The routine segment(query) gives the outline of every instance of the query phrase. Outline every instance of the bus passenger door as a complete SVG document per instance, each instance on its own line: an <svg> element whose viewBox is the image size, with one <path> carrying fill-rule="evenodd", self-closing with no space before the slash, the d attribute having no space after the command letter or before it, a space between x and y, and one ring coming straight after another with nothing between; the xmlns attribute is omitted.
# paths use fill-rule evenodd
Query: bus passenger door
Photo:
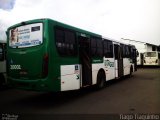
<svg viewBox="0 0 160 120"><path fill-rule="evenodd" d="M122 50L120 46L115 44L114 47L115 60L117 63L116 68L115 68L118 75L115 77L119 77L118 78L123 76L123 70L124 72L123 67L123 61L122 54Z"/></svg>
<svg viewBox="0 0 160 120"><path fill-rule="evenodd" d="M81 66L81 77L82 75L81 83L82 87L84 87L92 84L92 71L91 62L90 47L90 39L86 37L79 36L78 38L79 44L79 58Z"/></svg>

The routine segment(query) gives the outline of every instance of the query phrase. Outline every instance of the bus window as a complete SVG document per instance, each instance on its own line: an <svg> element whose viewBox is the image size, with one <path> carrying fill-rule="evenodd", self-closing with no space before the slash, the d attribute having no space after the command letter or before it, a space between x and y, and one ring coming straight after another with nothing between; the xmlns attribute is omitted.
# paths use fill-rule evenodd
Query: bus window
<svg viewBox="0 0 160 120"><path fill-rule="evenodd" d="M63 54L61 55L65 54L65 51L63 43L64 43L64 34L62 30L58 29L57 28L55 32L56 42L56 46L59 53L59 54Z"/></svg>
<svg viewBox="0 0 160 120"><path fill-rule="evenodd" d="M75 45L76 42L74 41L76 40L74 32L69 31L65 31L65 43L67 44L66 48L68 53L66 54L71 55L75 55L77 50L75 48L76 43Z"/></svg>
<svg viewBox="0 0 160 120"><path fill-rule="evenodd" d="M104 50L104 56L107 58L113 58L113 45L111 41L105 40L104 41L104 48L103 46Z"/></svg>
<svg viewBox="0 0 160 120"><path fill-rule="evenodd" d="M96 37L92 37L91 40L91 52L92 56L97 57L102 57L103 55L103 48L102 39Z"/></svg>
<svg viewBox="0 0 160 120"><path fill-rule="evenodd" d="M152 51L156 51L156 46L152 46Z"/></svg>
<svg viewBox="0 0 160 120"><path fill-rule="evenodd" d="M120 51L120 57L123 58L123 46L125 45L121 44L120 45L120 49L121 53Z"/></svg>
<svg viewBox="0 0 160 120"><path fill-rule="evenodd" d="M58 51L60 55L65 56L73 56L77 54L76 45L76 40L75 33L71 31L59 28L56 28L55 31L55 36L56 46Z"/></svg>
<svg viewBox="0 0 160 120"><path fill-rule="evenodd" d="M97 55L98 57L102 57L103 55L103 46L102 41L103 40L99 39L97 41Z"/></svg>
<svg viewBox="0 0 160 120"><path fill-rule="evenodd" d="M133 49L130 45L129 49L130 51L130 56L129 54L130 58L134 58L134 54Z"/></svg>
<svg viewBox="0 0 160 120"><path fill-rule="evenodd" d="M124 52L123 56L126 58L129 58L130 56L129 46L125 45L124 46L123 50Z"/></svg>
<svg viewBox="0 0 160 120"><path fill-rule="evenodd" d="M95 56L96 52L96 39L95 38L91 38L91 55L94 56Z"/></svg>
<svg viewBox="0 0 160 120"><path fill-rule="evenodd" d="M156 52L145 52L145 57L156 57Z"/></svg>
<svg viewBox="0 0 160 120"><path fill-rule="evenodd" d="M119 49L118 45L114 45L115 57L116 60L119 59Z"/></svg>

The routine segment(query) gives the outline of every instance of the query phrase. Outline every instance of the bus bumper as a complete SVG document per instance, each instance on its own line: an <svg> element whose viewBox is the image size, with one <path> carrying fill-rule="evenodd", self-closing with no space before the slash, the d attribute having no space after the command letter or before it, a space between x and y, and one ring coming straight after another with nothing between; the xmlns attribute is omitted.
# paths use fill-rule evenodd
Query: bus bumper
<svg viewBox="0 0 160 120"><path fill-rule="evenodd" d="M16 79L14 78L8 77L8 82L9 86L10 86L14 88L26 90L35 91L52 91L56 92L60 90L56 87L53 86L55 85L53 81L52 83L50 82L49 82L48 78L43 79L29 80Z"/></svg>

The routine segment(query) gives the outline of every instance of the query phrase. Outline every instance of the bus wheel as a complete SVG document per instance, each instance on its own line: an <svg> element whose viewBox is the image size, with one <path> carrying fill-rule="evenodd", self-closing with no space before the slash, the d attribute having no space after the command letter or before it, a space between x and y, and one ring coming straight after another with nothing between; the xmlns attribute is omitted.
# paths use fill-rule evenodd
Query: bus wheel
<svg viewBox="0 0 160 120"><path fill-rule="evenodd" d="M105 73L102 71L100 71L97 76L97 82L96 87L97 89L101 89L105 87Z"/></svg>

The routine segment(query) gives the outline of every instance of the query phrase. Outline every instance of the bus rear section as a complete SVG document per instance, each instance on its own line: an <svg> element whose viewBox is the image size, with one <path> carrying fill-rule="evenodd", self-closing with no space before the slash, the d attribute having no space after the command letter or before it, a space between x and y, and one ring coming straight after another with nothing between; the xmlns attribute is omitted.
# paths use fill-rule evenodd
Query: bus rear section
<svg viewBox="0 0 160 120"><path fill-rule="evenodd" d="M145 52L144 55L144 59L143 64L146 66L160 66L160 52L155 51L153 52Z"/></svg>
<svg viewBox="0 0 160 120"><path fill-rule="evenodd" d="M47 79L48 71L48 57L47 42L44 33L44 28L45 30L44 24L42 20L40 20L35 22L33 21L20 23L9 28L7 32L8 39L7 64L7 72L8 78L10 85L11 85L17 88L30 89L38 90L45 89L42 81L44 81Z"/></svg>

